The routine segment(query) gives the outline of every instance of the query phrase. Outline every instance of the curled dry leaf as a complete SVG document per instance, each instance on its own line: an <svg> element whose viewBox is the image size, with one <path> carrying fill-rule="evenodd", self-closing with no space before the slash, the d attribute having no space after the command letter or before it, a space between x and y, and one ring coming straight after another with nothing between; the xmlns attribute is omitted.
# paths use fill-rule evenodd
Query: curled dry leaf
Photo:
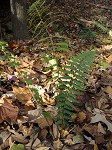
<svg viewBox="0 0 112 150"><path fill-rule="evenodd" d="M74 145L74 143L72 139L65 139L65 144L70 145Z"/></svg>
<svg viewBox="0 0 112 150"><path fill-rule="evenodd" d="M26 105L29 106L34 106L33 101L32 103L33 93L28 89L30 88L25 87L21 88L23 87L13 86L12 86L14 94L15 92L16 97L20 103L21 101L21 103Z"/></svg>
<svg viewBox="0 0 112 150"><path fill-rule="evenodd" d="M18 108L18 107L11 104L11 101L13 100L7 99L3 99L1 104L0 107L0 123L4 121L6 121L10 124L16 123L17 118L19 109Z"/></svg>
<svg viewBox="0 0 112 150"><path fill-rule="evenodd" d="M58 128L58 126L54 124L53 125L53 134L55 138L55 139L60 138L60 134Z"/></svg>
<svg viewBox="0 0 112 150"><path fill-rule="evenodd" d="M53 142L54 149L55 148L57 150L63 149L62 148L63 144L62 143L59 139Z"/></svg>
<svg viewBox="0 0 112 150"><path fill-rule="evenodd" d="M112 124L106 119L105 115L100 113L100 109L98 113L98 111L96 108L95 114L96 115L91 118L91 122L90 123L102 122L107 125L109 131L112 132Z"/></svg>
<svg viewBox="0 0 112 150"><path fill-rule="evenodd" d="M11 137L13 141L17 141L17 142L25 144L28 143L28 139L26 139L26 136L22 135L22 134L10 129L9 127L8 130L11 134L12 133Z"/></svg>
<svg viewBox="0 0 112 150"><path fill-rule="evenodd" d="M61 137L64 138L68 135L69 135L69 132L66 130L62 130L61 133Z"/></svg>

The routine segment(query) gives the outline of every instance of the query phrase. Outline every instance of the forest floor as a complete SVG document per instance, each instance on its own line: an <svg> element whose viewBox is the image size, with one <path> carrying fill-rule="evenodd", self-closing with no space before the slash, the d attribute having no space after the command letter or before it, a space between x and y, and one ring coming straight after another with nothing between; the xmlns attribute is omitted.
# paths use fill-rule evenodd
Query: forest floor
<svg viewBox="0 0 112 150"><path fill-rule="evenodd" d="M74 105L75 107L68 126L56 125L54 117L57 113L55 96L57 92L54 79L55 73L51 67L50 61L47 61L47 56L51 56L51 51L52 49L48 41L44 42L40 42L35 38L25 41L13 41L10 39L11 33L4 33L3 38L0 42L0 82L0 149L3 150L73 150L112 150L112 0L101 0L95 1L87 0L85 3L80 0L64 0L64 2L54 2L49 10L55 14L60 14L59 20L51 25L48 29L49 34L57 37L62 36L67 38L62 42L68 41L68 46L66 51L55 51L53 54L53 58L59 58L59 62L57 62L57 66L64 64L69 60L72 55L88 50L96 50L96 55L92 71L88 78L88 82L85 86L85 91L76 98L80 102ZM55 38L55 42L59 40ZM37 91L31 90L32 88ZM8 41L8 44L4 43Z"/></svg>

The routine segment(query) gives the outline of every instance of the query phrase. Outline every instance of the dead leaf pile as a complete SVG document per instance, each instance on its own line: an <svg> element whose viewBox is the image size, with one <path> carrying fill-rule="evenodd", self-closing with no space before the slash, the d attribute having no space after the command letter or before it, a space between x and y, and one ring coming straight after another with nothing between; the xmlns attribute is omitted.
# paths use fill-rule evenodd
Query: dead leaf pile
<svg viewBox="0 0 112 150"><path fill-rule="evenodd" d="M86 29L91 26L92 20L96 20L104 22L109 25L111 19L110 10L106 9L111 5L107 5L104 1L99 1L94 4L92 0L88 0L85 2L80 1L65 0L65 4L62 0L56 3L55 1L51 11L55 13L62 12L58 28L59 32L55 32L54 25L50 26L48 30L52 32L53 35L64 35L71 38L69 42L70 51L63 51L53 52L55 57L54 59L51 50L48 42L38 43L38 40L16 41L9 42L8 50L14 55L16 56L8 58L5 56L7 60L0 59L0 150L106 150L112 150L112 44L108 42L112 41L109 35L105 34L97 34L101 28L99 28L93 24L95 32ZM69 126L59 126L54 123L58 120L54 117L58 114L58 110L56 107L56 103L55 98L58 94L56 85L57 81L57 65L61 68L63 63L65 65L71 56L76 54L77 52L84 51L90 48L94 46L97 51L97 56L95 60L95 64L92 69L93 70L88 78L88 82L85 88L85 92L77 97L79 103L75 105L74 111L70 121L68 122ZM48 54L52 58L47 61L44 61L48 59ZM0 54L0 58L2 58L2 51ZM102 18L101 14L106 16ZM57 62L55 58L59 61ZM106 42L107 39L108 45Z"/></svg>

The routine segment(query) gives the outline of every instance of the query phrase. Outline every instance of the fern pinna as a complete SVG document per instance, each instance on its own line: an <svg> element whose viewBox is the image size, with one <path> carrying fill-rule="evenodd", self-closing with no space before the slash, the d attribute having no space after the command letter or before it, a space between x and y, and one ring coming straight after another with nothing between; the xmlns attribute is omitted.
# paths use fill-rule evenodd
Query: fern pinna
<svg viewBox="0 0 112 150"><path fill-rule="evenodd" d="M62 67L64 68L60 71L62 75L63 73L64 75L59 78L58 90L59 88L59 94L56 98L58 110L58 114L56 116L58 119L57 124L67 124L67 123L70 119L75 106L74 106L73 102L78 102L76 98L77 95L81 94L82 91L84 91L85 83L87 83L87 78L89 73L91 72L92 68L93 61L95 57L95 51L87 51L80 53L75 56L73 56L71 60L67 63L68 64Z"/></svg>

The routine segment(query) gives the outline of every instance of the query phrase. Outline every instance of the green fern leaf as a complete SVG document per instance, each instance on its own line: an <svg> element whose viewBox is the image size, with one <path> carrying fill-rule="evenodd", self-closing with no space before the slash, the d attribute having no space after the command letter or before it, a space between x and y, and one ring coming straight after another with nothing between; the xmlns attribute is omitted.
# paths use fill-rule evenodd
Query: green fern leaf
<svg viewBox="0 0 112 150"><path fill-rule="evenodd" d="M73 111L75 107L73 102L78 103L76 96L81 94L85 89L85 85L87 82L87 78L92 69L91 64L92 66L96 53L95 51L86 51L81 53L80 53L75 56L74 55L70 61L69 60L66 66L63 66L63 69L59 71L61 72L59 73L65 74L65 76L60 77L58 89L60 87L64 87L59 89L60 91L59 95L56 97L56 101L59 103L56 105L58 108L58 115L55 117L61 117L58 121L57 123L59 124L63 124L68 122L70 119Z"/></svg>

